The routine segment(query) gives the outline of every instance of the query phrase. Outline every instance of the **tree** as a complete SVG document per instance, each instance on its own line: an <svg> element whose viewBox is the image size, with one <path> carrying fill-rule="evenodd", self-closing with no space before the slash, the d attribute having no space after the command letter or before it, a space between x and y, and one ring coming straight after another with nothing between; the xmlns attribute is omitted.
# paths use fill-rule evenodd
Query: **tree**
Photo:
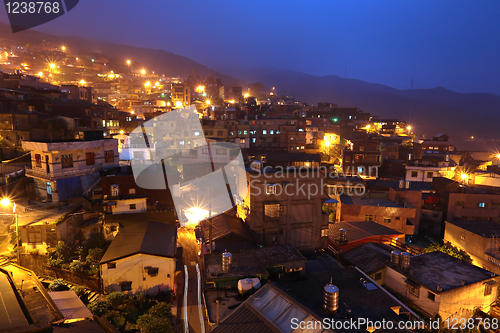
<svg viewBox="0 0 500 333"><path fill-rule="evenodd" d="M108 301L103 301L99 299L95 301L87 305L87 306L91 313L95 315L100 317L107 313L108 309L111 307Z"/></svg>
<svg viewBox="0 0 500 333"><path fill-rule="evenodd" d="M146 314L139 317L137 321L137 326L140 330L141 333L173 333L174 331L170 322L169 318L158 318L153 316L149 314Z"/></svg>
<svg viewBox="0 0 500 333"><path fill-rule="evenodd" d="M64 279L55 279L49 284L48 289L51 291L62 291L70 289L66 286Z"/></svg>
<svg viewBox="0 0 500 333"><path fill-rule="evenodd" d="M86 259L87 262L93 264L98 264L102 258L104 254L104 250L100 248L91 248L88 252Z"/></svg>
<svg viewBox="0 0 500 333"><path fill-rule="evenodd" d="M469 255L465 252L458 249L454 247L450 244L441 244L437 242L432 242L431 245L424 249L424 253L428 253L436 251L440 251L451 256L467 262L472 263L472 260Z"/></svg>
<svg viewBox="0 0 500 333"><path fill-rule="evenodd" d="M84 273L85 269L85 267L83 263L81 261L75 260L69 266L69 270L73 272L80 273Z"/></svg>

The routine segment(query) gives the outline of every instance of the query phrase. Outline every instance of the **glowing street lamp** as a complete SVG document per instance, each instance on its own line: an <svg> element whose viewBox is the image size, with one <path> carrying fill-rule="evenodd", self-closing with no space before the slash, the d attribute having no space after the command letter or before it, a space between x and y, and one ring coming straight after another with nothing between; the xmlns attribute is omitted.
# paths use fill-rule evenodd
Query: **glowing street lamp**
<svg viewBox="0 0 500 333"><path fill-rule="evenodd" d="M56 67L55 63L50 63L49 65L51 69L54 69Z"/></svg>
<svg viewBox="0 0 500 333"><path fill-rule="evenodd" d="M230 100L229 102L230 104L234 104L236 102L234 100Z"/></svg>
<svg viewBox="0 0 500 333"><path fill-rule="evenodd" d="M249 93L245 93L244 96L244 98L248 98L249 97Z"/></svg>
<svg viewBox="0 0 500 333"><path fill-rule="evenodd" d="M67 49L65 48L67 47L63 46L61 48L63 52Z"/></svg>
<svg viewBox="0 0 500 333"><path fill-rule="evenodd" d="M144 76L146 74L146 70L144 69L142 69L141 72Z"/></svg>
<svg viewBox="0 0 500 333"><path fill-rule="evenodd" d="M182 107L183 106L182 101L176 101L175 106L178 107Z"/></svg>
<svg viewBox="0 0 500 333"><path fill-rule="evenodd" d="M86 84L86 81L82 79L79 83L79 84L84 85Z"/></svg>
<svg viewBox="0 0 500 333"><path fill-rule="evenodd" d="M128 66L129 65L131 64L131 60L127 60L126 62Z"/></svg>
<svg viewBox="0 0 500 333"><path fill-rule="evenodd" d="M500 154L497 154L496 156L499 160L500 158Z"/></svg>
<svg viewBox="0 0 500 333"><path fill-rule="evenodd" d="M151 84L151 82L149 81L144 84L144 85L146 88L150 86Z"/></svg>
<svg viewBox="0 0 500 333"><path fill-rule="evenodd" d="M462 173L460 176L463 181L467 180L469 178L467 174L466 173Z"/></svg>
<svg viewBox="0 0 500 333"><path fill-rule="evenodd" d="M408 125L406 129L409 131L413 130L412 129L412 128L409 124L409 127Z"/></svg>
<svg viewBox="0 0 500 333"><path fill-rule="evenodd" d="M185 214L189 222L189 224L193 225L197 225L200 221L205 219L210 216L209 211L198 207L193 207L184 211Z"/></svg>
<svg viewBox="0 0 500 333"><path fill-rule="evenodd" d="M124 130L120 130L120 132L119 133L123 135L124 134Z"/></svg>
<svg viewBox="0 0 500 333"><path fill-rule="evenodd" d="M197 87L196 90L198 93L201 93L205 91L205 87L201 85Z"/></svg>
<svg viewBox="0 0 500 333"><path fill-rule="evenodd" d="M6 207L11 205L12 203L13 207L13 214L15 219L16 225L16 230L17 248L17 263L20 264L20 249L19 238L19 234L18 217L16 213L16 203L7 198L3 198L0 202L2 205Z"/></svg>

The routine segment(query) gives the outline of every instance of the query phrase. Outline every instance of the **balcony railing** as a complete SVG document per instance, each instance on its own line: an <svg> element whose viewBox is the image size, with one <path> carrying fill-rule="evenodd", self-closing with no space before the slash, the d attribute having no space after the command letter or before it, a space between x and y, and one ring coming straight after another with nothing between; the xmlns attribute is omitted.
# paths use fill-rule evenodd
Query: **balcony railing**
<svg viewBox="0 0 500 333"><path fill-rule="evenodd" d="M43 169L34 169L26 168L26 175L29 176L46 180L54 180L64 178L80 176L87 175L103 170L103 163L94 165L82 168L74 168L68 169L58 170L54 172L47 172Z"/></svg>

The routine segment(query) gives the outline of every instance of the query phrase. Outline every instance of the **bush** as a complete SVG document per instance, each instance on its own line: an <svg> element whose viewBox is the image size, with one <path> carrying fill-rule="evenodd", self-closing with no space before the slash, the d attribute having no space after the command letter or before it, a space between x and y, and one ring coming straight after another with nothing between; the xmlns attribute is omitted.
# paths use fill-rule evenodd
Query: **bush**
<svg viewBox="0 0 500 333"><path fill-rule="evenodd" d="M137 321L137 326L141 333L173 333L174 331L170 322L168 318L161 318L155 317L149 314L146 314L139 317Z"/></svg>
<svg viewBox="0 0 500 333"><path fill-rule="evenodd" d="M65 281L62 279L55 279L49 284L48 289L51 291L61 291L68 290L68 288L65 284Z"/></svg>
<svg viewBox="0 0 500 333"><path fill-rule="evenodd" d="M110 309L110 305L109 302L100 300L99 299L87 305L88 308L92 314L100 317L107 313L108 309Z"/></svg>
<svg viewBox="0 0 500 333"><path fill-rule="evenodd" d="M85 287L81 286L74 286L70 289L73 290L78 297L80 297L84 295L86 291Z"/></svg>
<svg viewBox="0 0 500 333"><path fill-rule="evenodd" d="M128 297L121 292L113 292L108 295L107 295L106 299L113 308L116 309L120 306L124 304Z"/></svg>
<svg viewBox="0 0 500 333"><path fill-rule="evenodd" d="M73 272L79 273L83 273L85 270L84 264L82 262L75 260L69 266L69 270Z"/></svg>
<svg viewBox="0 0 500 333"><path fill-rule="evenodd" d="M171 305L167 303L163 302L159 302L151 307L148 312L151 316L159 318L170 318L171 314Z"/></svg>

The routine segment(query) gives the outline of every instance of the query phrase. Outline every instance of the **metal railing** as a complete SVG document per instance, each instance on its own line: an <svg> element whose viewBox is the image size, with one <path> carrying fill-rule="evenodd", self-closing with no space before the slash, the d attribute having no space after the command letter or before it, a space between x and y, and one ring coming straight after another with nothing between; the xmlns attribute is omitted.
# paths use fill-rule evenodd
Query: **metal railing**
<svg viewBox="0 0 500 333"><path fill-rule="evenodd" d="M96 165L80 168L75 169L75 168L64 170L64 169L53 172L47 172L43 169L34 169L26 168L26 175L31 177L44 179L47 180L53 180L57 179L64 178L79 176L91 174L103 170L103 164L96 164Z"/></svg>

